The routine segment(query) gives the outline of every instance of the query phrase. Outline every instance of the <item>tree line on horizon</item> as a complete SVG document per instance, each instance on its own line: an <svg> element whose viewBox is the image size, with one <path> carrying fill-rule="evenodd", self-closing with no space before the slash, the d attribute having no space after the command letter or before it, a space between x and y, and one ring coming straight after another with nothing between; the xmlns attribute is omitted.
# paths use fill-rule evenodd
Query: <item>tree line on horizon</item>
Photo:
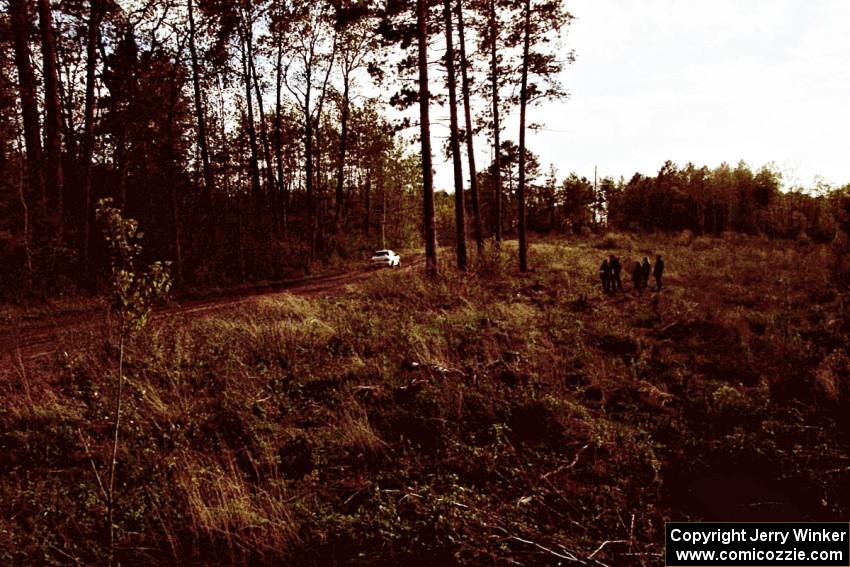
<svg viewBox="0 0 850 567"><path fill-rule="evenodd" d="M656 175L651 176L635 173L629 180L606 177L593 181L572 173L559 182L554 167L531 188L530 223L535 232L566 231L578 234L599 228L649 232L658 231L675 232L687 230L699 235L718 235L728 231L786 239L809 239L821 243L828 243L850 231L850 184L837 188L820 181L813 188L793 187L783 190L781 173L769 165L755 170L742 160L734 166L724 163L714 168L689 163L681 167L669 160L663 163Z"/></svg>
<svg viewBox="0 0 850 567"><path fill-rule="evenodd" d="M566 97L558 75L574 58L561 42L572 19L562 0L326 0L311 2L224 0L136 1L94 0L8 0L0 19L0 259L0 294L7 298L96 288L106 270L106 249L93 215L98 200L109 197L126 216L137 219L145 234L145 255L171 261L177 286L190 290L308 273L314 263L359 256L375 248L425 245L427 272L437 273L437 243L454 246L458 269L467 269L467 240L480 252L485 239L518 238L518 269L527 270L528 232L568 231L576 233L608 227L641 230L745 231L787 237L802 231L820 241L846 225L846 189L816 196L779 192L778 177L771 170L664 165L657 176L592 182L572 174L559 181L554 169L542 173L540 161L526 144L529 106ZM434 188L432 159L441 150L452 162L453 196ZM449 112L446 144L433 144L431 109L440 106ZM483 167L475 162L475 143L488 144L493 161ZM517 136L503 127L508 115L519 115Z"/></svg>

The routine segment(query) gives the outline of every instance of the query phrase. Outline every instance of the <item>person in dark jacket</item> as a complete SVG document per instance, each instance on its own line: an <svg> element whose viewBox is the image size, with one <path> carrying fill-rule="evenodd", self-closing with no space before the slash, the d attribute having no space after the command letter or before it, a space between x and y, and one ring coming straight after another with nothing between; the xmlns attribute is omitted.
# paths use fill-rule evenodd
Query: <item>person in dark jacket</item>
<svg viewBox="0 0 850 567"><path fill-rule="evenodd" d="M662 287L662 277L664 270L664 263L661 255L657 255L654 268L654 275L656 283L656 291L660 291Z"/></svg>
<svg viewBox="0 0 850 567"><path fill-rule="evenodd" d="M647 257L644 257L642 265L643 275L643 287L646 288L649 286L649 280L652 270L650 263Z"/></svg>
<svg viewBox="0 0 850 567"><path fill-rule="evenodd" d="M611 289L611 283L612 273L610 265L607 259L605 259L602 264L600 268L599 273L604 293L609 293Z"/></svg>
<svg viewBox="0 0 850 567"><path fill-rule="evenodd" d="M621 275L622 267L617 257L611 254L609 263L611 268L612 274L611 285L610 287L612 291L622 290L622 286Z"/></svg>
<svg viewBox="0 0 850 567"><path fill-rule="evenodd" d="M633 269L632 276L633 291L638 294L642 293L644 286L644 280L643 269L640 263L636 261Z"/></svg>

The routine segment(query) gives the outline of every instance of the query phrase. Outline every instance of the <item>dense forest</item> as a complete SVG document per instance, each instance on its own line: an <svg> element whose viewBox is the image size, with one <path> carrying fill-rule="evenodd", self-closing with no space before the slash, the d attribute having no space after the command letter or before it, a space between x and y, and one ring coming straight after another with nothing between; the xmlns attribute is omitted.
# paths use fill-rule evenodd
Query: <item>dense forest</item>
<svg viewBox="0 0 850 567"><path fill-rule="evenodd" d="M302 3L189 0L185 2L61 2L11 0L3 17L2 100L2 237L3 289L10 295L93 287L104 268L104 248L93 216L97 201L107 196L143 227L147 255L170 260L179 286L200 286L280 277L309 270L311 263L391 243L398 248L421 243L421 225L436 243L428 103L450 106L451 126L448 148L455 161L455 200L464 201L460 140L465 140L469 171L476 172L473 156L474 133L499 132L498 113L563 94L553 80L563 63L539 49L558 39L570 17L558 3L450 2L333 2ZM482 240L481 210L490 203L493 217L505 218L492 194L480 199L473 175L469 202L474 218L470 235ZM405 112L419 101L421 153L409 147L417 126ZM428 93L428 73L447 86L450 99ZM458 234L463 234L464 214L458 214ZM519 95L512 94L519 82L525 86ZM463 103L463 127L457 117Z"/></svg>
<svg viewBox="0 0 850 567"><path fill-rule="evenodd" d="M178 288L194 289L300 275L333 258L355 258L374 248L420 246L424 239L429 271L436 270L437 244L454 246L459 268L467 266L467 239L481 251L483 240L519 237L519 269L526 270L527 232L582 231L602 229L679 230L716 234L729 230L827 242L848 229L848 188L782 192L780 178L772 169L751 170L747 165L706 167L665 163L655 177L590 180L571 174L560 180L554 167L547 172L526 143L527 107L567 96L559 76L574 57L562 42L572 18L560 0L505 0L260 2L233 0L138 1L80 0L50 4L49 0L8 0L0 24L0 261L0 288L5 299L94 290L105 272L105 249L95 218L96 202L108 196L145 231L145 255L170 261ZM443 151L453 165L453 194L433 187L433 154ZM449 117L444 146L432 132L431 106ZM491 163L475 164L475 143L488 145ZM519 117L519 132L507 131L505 119Z"/></svg>

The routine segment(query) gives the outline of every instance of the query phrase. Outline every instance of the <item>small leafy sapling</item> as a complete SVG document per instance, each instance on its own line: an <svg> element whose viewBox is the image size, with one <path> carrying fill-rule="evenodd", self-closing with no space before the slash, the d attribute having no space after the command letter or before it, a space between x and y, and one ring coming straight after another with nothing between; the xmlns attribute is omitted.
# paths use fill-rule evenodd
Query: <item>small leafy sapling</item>
<svg viewBox="0 0 850 567"><path fill-rule="evenodd" d="M137 261L142 249L140 241L144 236L136 220L124 218L120 210L112 205L112 199L99 200L96 210L96 220L103 225L103 233L110 252L110 289L112 296L112 313L117 317L119 336L119 354L111 463L106 490L108 525L110 548L110 564L114 563L115 535L114 510L114 482L120 431L123 384L124 347L128 340L136 333L142 330L148 322L153 303L158 299L166 296L171 288L170 262L154 262L144 270L137 268Z"/></svg>
<svg viewBox="0 0 850 567"><path fill-rule="evenodd" d="M96 218L103 226L103 234L110 251L110 285L113 302L112 311L118 318L120 334L126 337L142 329L147 323L153 303L158 299L166 296L171 288L170 262L153 262L144 271L137 267L137 259L142 250L141 241L144 235L135 219L124 219L119 208L112 207L112 198L99 200L96 211Z"/></svg>

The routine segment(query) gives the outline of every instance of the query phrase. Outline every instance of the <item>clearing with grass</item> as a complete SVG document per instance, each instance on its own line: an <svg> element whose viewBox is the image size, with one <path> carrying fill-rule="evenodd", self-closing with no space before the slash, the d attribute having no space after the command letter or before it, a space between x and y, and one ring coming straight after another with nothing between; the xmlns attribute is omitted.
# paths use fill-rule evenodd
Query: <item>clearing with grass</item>
<svg viewBox="0 0 850 567"><path fill-rule="evenodd" d="M474 258L469 274L446 269L436 281L417 269L378 272L329 296L307 297L275 292L208 313L156 319L126 350L124 417L115 481L116 561L121 563L349 565L554 564L572 557L591 565L659 565L665 520L830 519L845 517L850 508L847 406L850 401L847 298L831 285L827 247L736 235L721 237L610 235L587 239L542 238L530 247L531 273L516 274L513 242ZM106 334L71 337L51 356L28 362L8 352L1 368L0 555L5 563L100 563L108 554L98 476L106 469L111 445L115 344ZM600 259L614 253L625 260L662 253L667 263L664 291L602 295L596 273Z"/></svg>

